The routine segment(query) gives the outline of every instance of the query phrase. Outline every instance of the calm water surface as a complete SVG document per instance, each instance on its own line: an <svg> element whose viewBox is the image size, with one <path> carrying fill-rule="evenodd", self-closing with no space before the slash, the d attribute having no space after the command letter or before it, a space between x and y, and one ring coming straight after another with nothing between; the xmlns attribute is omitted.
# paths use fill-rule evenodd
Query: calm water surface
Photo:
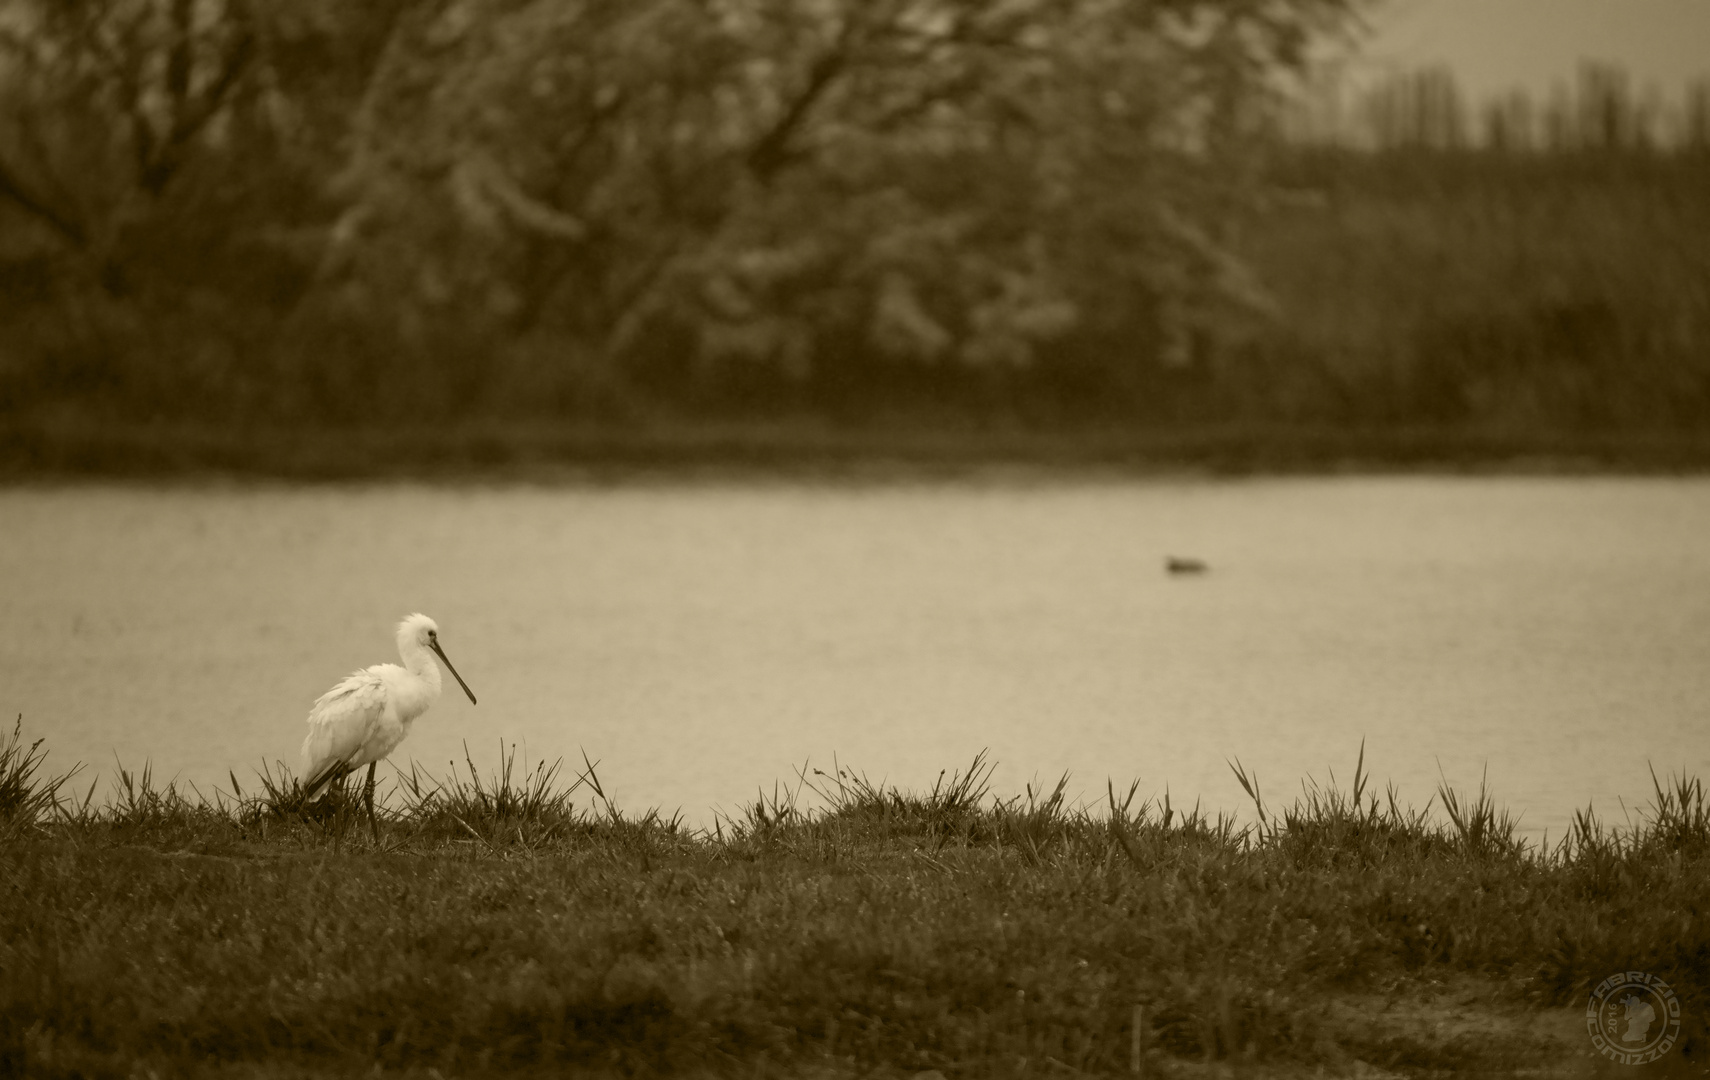
<svg viewBox="0 0 1710 1080"><path fill-rule="evenodd" d="M1440 778L1475 788L1481 774L1531 833L1559 836L1572 810L1591 801L1610 817L1647 800L1649 770L1710 772L1710 480L1384 478L843 486L658 484L612 487L61 488L0 491L0 716L20 715L62 768L79 759L110 776L115 759L207 787L277 757L295 763L309 703L349 669L394 657L391 625L413 609L436 616L449 654L482 701L474 707L450 688L399 751L441 771L467 740L484 770L496 761L498 740L520 743L530 761L590 754L620 806L676 808L703 824L810 760L917 787L989 746L1002 792L1071 771L1071 791L1102 799L1105 777L1232 811L1245 805L1225 760L1254 767L1272 800L1293 796L1303 776L1348 778L1362 737L1370 770L1422 805ZM1162 572L1169 553L1206 559L1209 575L1173 578Z"/></svg>

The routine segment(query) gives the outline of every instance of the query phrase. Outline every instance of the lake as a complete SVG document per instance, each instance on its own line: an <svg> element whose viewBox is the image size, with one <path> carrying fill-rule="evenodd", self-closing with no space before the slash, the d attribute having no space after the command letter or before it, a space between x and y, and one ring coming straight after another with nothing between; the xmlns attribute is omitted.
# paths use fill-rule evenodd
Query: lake
<svg viewBox="0 0 1710 1080"><path fill-rule="evenodd" d="M395 659L392 625L415 609L437 618L448 654L481 700L472 707L452 683L397 754L442 772L466 742L485 772L511 741L529 761L594 757L610 793L628 811L657 805L701 825L809 766L843 765L916 788L990 747L999 792L1071 773L1070 791L1102 803L1106 778L1184 803L1247 812L1227 760L1255 769L1272 804L1292 798L1304 777L1350 779L1361 739L1378 786L1393 780L1404 803L1423 804L1441 779L1475 790L1482 775L1531 836L1557 836L1588 801L1613 819L1649 800L1650 772L1710 773L1710 480L1415 477L1233 480L1021 479L879 483L648 481L608 486L66 486L0 490L0 714L47 740L51 766L87 762L105 789L116 760L207 789L279 757L295 765L310 702L352 668ZM1204 559L1209 573L1169 576L1170 555Z"/></svg>

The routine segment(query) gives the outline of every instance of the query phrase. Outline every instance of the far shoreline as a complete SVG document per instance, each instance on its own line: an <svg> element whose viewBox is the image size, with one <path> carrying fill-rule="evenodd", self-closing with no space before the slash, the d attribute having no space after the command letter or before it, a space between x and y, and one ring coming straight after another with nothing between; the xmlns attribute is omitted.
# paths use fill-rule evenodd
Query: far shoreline
<svg viewBox="0 0 1710 1080"><path fill-rule="evenodd" d="M598 484L639 480L801 480L839 483L940 480L1219 477L1364 474L1634 476L1710 474L1710 432L1521 432L1432 427L1357 428L1239 425L1044 430L959 424L935 428L923 423L843 428L809 422L643 427L475 423L444 429L425 425L363 429L77 423L0 423L0 485L88 481L263 480L305 482L392 481Z"/></svg>

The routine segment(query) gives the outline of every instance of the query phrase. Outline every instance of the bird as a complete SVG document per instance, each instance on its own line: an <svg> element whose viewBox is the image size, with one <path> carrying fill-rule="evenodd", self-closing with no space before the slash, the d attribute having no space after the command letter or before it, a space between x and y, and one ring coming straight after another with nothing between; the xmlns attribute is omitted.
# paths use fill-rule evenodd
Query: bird
<svg viewBox="0 0 1710 1080"><path fill-rule="evenodd" d="M417 613L405 617L397 626L396 642L403 665L377 664L353 673L315 700L306 720L310 729L301 749L305 766L304 801L315 797L329 784L368 764L365 797L372 835L379 843L373 803L375 764L386 757L405 739L412 725L441 695L441 676L433 656L445 664L474 705L477 699L453 666L439 642L437 623L425 614Z"/></svg>

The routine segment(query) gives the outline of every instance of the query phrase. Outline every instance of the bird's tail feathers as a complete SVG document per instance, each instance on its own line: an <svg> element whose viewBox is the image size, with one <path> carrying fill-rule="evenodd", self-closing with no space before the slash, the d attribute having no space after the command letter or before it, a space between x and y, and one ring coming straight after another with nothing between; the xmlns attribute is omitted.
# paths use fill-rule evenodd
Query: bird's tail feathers
<svg viewBox="0 0 1710 1080"><path fill-rule="evenodd" d="M351 771L349 764L354 754L343 758L333 760L303 783L302 798L305 803L319 797L329 785L341 779Z"/></svg>

